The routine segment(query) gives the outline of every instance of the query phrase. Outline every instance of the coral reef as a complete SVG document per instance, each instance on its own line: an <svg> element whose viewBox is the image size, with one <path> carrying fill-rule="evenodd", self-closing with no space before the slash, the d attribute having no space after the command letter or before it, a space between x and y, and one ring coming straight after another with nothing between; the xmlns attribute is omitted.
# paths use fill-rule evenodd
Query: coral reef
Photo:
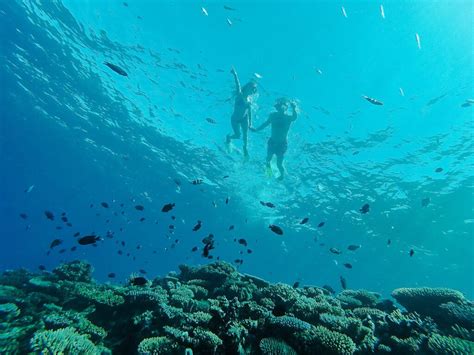
<svg viewBox="0 0 474 355"><path fill-rule="evenodd" d="M474 354L474 304L457 291L437 288L401 288L393 291L393 296L403 308L373 292L365 290L345 290L336 295L316 286L294 288L284 284L272 284L254 276L239 273L232 265L224 262L217 262L203 266L180 266L180 274L172 273L139 285L128 282L123 285L99 284L92 279L92 267L81 260L59 265L53 272L32 273L24 269L7 271L0 275L0 353L41 353L45 354L68 353L106 354L115 353L140 354L264 354L268 355L321 354Z"/></svg>

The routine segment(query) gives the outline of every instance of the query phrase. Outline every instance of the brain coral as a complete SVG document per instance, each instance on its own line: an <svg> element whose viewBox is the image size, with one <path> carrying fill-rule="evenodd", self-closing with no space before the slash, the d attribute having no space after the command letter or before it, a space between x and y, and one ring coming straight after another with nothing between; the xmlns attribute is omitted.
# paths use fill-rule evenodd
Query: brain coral
<svg viewBox="0 0 474 355"><path fill-rule="evenodd" d="M354 353L356 349L356 346L352 339L346 335L330 330L322 326L317 326L303 332L297 333L296 336L302 345L304 353L311 354L345 355L349 355Z"/></svg>

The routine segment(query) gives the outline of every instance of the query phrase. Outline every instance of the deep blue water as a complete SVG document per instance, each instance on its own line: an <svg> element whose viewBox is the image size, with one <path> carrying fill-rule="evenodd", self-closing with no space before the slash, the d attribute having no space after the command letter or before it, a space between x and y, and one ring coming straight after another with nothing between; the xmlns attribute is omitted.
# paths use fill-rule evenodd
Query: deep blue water
<svg viewBox="0 0 474 355"><path fill-rule="evenodd" d="M150 277L166 274L182 263L198 264L211 261L201 257L202 238L213 232L217 243L212 255L228 261L244 259L240 270L274 281L332 286L339 290L339 276L344 276L351 288L367 288L387 295L393 288L408 286L441 286L459 289L469 297L474 297L473 128L473 107L461 107L469 99L473 99L473 3L469 1L437 2L418 1L385 3L383 16L374 2L344 1L345 17L339 2L241 1L224 4L237 10L225 10L222 2L178 1L105 1L4 1L0 2L1 57L0 184L1 233L0 268L37 268L40 263L51 269L63 260L86 259L95 266L94 278L104 281L110 271L118 274L115 282L123 282L130 273L145 269ZM224 150L225 135L230 132L233 80L229 70L234 65L243 84L252 78L258 82L259 94L254 105L254 121L257 126L272 112L274 100L282 95L299 101L300 115L290 132L286 166L288 175L283 182L265 176L264 161L268 131L250 136L250 161L245 163L237 151L227 154ZM95 233L105 238L96 247L79 245L73 236L77 231L83 235ZM126 69L128 77L119 76L104 65L105 60ZM283 228L284 236L277 236L267 227L273 223ZM177 205L170 213L161 212L162 205L173 202ZM384 102L382 106L371 105L362 94ZM64 240L47 255L52 239ZM370 203L370 212L362 215L359 210L363 204ZM46 219L44 210L54 212L55 221ZM362 245L356 252L346 250L349 244ZM203 221L201 230L191 231L197 220ZM274 209L262 206L259 201L274 202ZM246 238L248 247L236 243L234 239ZM64 211L72 228L59 218ZM330 247L343 251L339 256L328 251ZM197 178L204 181L199 186L190 183ZM307 225L298 224L305 217L310 217ZM145 206L142 212L133 207L138 204ZM107 231L114 232L114 238L106 238ZM425 208L420 201L431 199Z"/></svg>

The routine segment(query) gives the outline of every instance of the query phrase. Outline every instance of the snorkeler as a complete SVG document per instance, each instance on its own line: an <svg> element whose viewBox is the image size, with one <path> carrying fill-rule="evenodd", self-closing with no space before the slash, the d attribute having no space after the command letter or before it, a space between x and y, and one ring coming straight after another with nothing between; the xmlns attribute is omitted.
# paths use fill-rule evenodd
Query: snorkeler
<svg viewBox="0 0 474 355"><path fill-rule="evenodd" d="M234 77L236 89L236 96L234 106L234 110L231 119L232 128L234 132L231 136L229 133L226 137L226 144L229 150L232 139L239 139L241 134L241 130L242 128L243 142L243 152L245 157L248 158L248 131L251 126L251 107L250 96L257 93L257 86L255 82L251 81L249 82L241 88L237 73L233 67L230 71Z"/></svg>
<svg viewBox="0 0 474 355"><path fill-rule="evenodd" d="M283 159L288 147L287 138L291 124L297 119L296 103L285 98L279 98L274 105L277 111L270 114L266 122L265 122L257 128L249 128L254 132L260 131L271 124L271 136L268 141L266 162L267 172L271 175L271 166L270 164L274 154L277 158L277 166L280 173L279 180L283 179L285 172L283 165ZM292 111L291 115L286 114L289 105L291 105Z"/></svg>

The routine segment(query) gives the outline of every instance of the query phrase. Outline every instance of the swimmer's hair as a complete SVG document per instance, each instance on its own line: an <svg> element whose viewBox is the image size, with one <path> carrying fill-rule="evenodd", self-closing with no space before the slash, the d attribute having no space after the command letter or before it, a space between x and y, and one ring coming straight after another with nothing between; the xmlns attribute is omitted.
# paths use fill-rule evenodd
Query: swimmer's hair
<svg viewBox="0 0 474 355"><path fill-rule="evenodd" d="M290 100L289 99L285 97L281 97L276 100L274 106L276 108L280 107L284 105L288 105L290 102Z"/></svg>
<svg viewBox="0 0 474 355"><path fill-rule="evenodd" d="M251 80L242 87L242 92L245 93L251 93L256 91L257 89L257 83L255 81Z"/></svg>

